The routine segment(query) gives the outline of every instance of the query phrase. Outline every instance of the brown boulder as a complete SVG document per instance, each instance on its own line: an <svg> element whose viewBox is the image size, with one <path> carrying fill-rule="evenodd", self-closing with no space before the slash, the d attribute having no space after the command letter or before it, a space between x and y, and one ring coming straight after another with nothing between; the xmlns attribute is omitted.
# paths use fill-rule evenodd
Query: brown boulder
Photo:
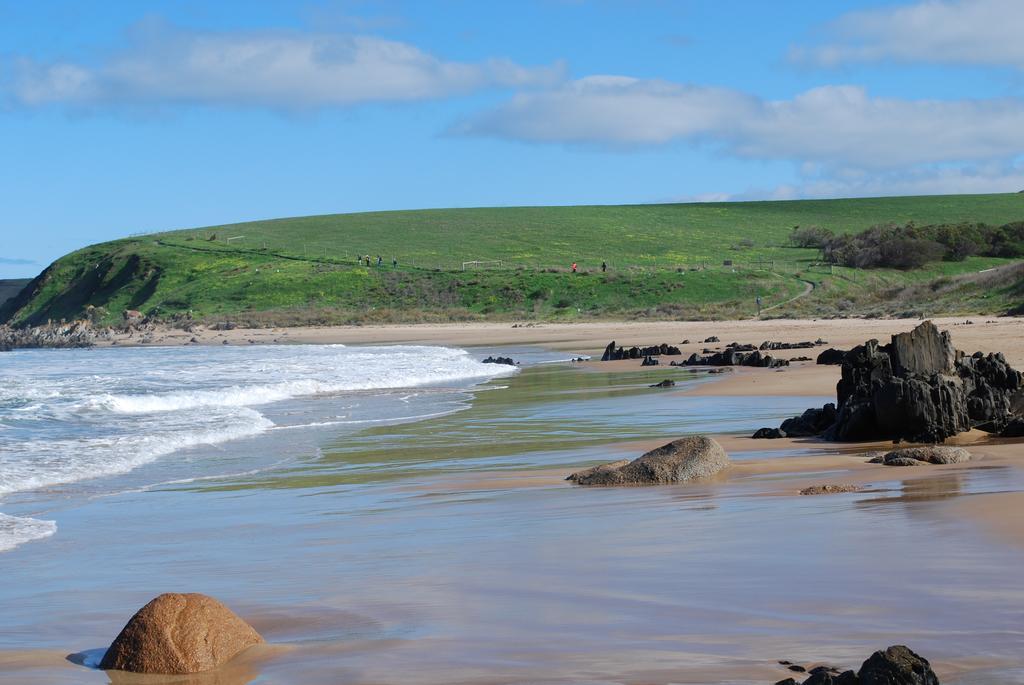
<svg viewBox="0 0 1024 685"><path fill-rule="evenodd" d="M628 459L621 460L596 466L577 472L570 474L565 480L570 481L577 482L581 479L587 479L591 477L595 474L606 472L616 471L630 463Z"/></svg>
<svg viewBox="0 0 1024 685"><path fill-rule="evenodd" d="M693 436L676 440L649 452L628 463L615 462L572 474L568 479L580 485L596 485L600 486L674 484L712 476L730 464L727 454L717 442L704 436Z"/></svg>
<svg viewBox="0 0 1024 685"><path fill-rule="evenodd" d="M191 674L215 669L249 647L263 642L261 636L250 626L217 600L201 594L164 593L148 603L131 618L109 648L100 664L100 668L155 674Z"/></svg>

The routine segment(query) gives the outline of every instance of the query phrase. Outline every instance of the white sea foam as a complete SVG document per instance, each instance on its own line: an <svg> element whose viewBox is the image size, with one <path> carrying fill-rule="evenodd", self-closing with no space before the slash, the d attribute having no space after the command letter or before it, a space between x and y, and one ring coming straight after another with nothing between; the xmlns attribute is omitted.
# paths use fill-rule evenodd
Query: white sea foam
<svg viewBox="0 0 1024 685"><path fill-rule="evenodd" d="M462 350L423 346L366 347L324 346L262 346L258 347L121 349L30 352L0 357L0 495L59 487L86 480L120 475L187 449L256 436L276 426L266 413L281 415L283 428L295 423L305 426L385 423L415 420L453 410L426 399L409 409L417 395L516 373L513 367L483 364ZM7 518L15 522L0 526L0 550L53 533L53 523ZM340 416L338 406L307 398L352 394ZM367 405L366 390L385 398L353 417L348 409ZM387 391L427 386L437 389L403 393L387 400ZM182 462L186 477L205 477L201 464L192 475L190 462ZM263 408L284 401L292 403L281 409ZM404 409L398 412L387 403L399 400ZM203 458L206 453L193 451L189 459ZM332 407L326 415L321 406Z"/></svg>
<svg viewBox="0 0 1024 685"><path fill-rule="evenodd" d="M23 517L10 516L0 513L0 551L5 551L13 548L21 544L53 535L57 529L56 522Z"/></svg>
<svg viewBox="0 0 1024 685"><path fill-rule="evenodd" d="M272 422L254 410L242 409L233 423L189 431L125 435L109 437L87 437L65 440L30 440L19 444L16 451L0 453L0 495L72 483L93 478L122 474L175 452L200 445L214 445L241 438L254 436L272 427Z"/></svg>

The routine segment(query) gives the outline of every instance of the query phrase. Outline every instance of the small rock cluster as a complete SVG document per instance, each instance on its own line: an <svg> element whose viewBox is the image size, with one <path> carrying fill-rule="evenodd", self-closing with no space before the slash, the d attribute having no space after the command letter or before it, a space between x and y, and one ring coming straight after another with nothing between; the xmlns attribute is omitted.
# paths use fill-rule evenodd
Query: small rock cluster
<svg viewBox="0 0 1024 685"><path fill-rule="evenodd" d="M768 354L763 354L759 349L750 352L740 351L735 348L728 348L724 351L705 355L694 353L683 362L672 362L671 365L678 366L742 366L766 368L775 368L789 365L789 360L780 359Z"/></svg>
<svg viewBox="0 0 1024 685"><path fill-rule="evenodd" d="M796 673L806 673L810 676L801 685L939 685L939 680L931 668L928 660L902 645L893 645L884 650L877 651L862 664L859 671L848 670L844 671L828 666L819 666L809 669L793 664L787 660L779 663ZM777 682L775 685L798 685L798 681L791 677Z"/></svg>
<svg viewBox="0 0 1024 685"><path fill-rule="evenodd" d="M500 364L514 366L518 364L512 358L499 356L489 356L481 361L482 363L489 364Z"/></svg>
<svg viewBox="0 0 1024 685"><path fill-rule="evenodd" d="M602 356L601 361L614 361L626 359L637 359L665 355L680 355L681 352L678 347L669 345L665 343L658 345L641 347L635 346L631 348L617 347L614 340L606 347Z"/></svg>

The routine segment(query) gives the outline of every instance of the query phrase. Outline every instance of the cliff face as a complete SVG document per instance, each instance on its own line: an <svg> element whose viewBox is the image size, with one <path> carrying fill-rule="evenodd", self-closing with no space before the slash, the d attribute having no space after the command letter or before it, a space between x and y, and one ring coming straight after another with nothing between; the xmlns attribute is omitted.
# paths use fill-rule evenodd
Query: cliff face
<svg viewBox="0 0 1024 685"><path fill-rule="evenodd" d="M119 308L137 309L145 303L155 290L161 276L161 270L137 254L109 251L71 255L50 265L38 276L30 281L15 295L0 305L0 322L18 326L36 326L50 321L73 320L84 317L88 307L109 308L114 303Z"/></svg>

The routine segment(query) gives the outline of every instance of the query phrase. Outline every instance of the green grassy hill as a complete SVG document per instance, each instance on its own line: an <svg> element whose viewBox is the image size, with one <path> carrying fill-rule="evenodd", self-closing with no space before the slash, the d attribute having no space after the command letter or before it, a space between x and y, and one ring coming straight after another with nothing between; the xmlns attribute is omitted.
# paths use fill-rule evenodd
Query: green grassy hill
<svg viewBox="0 0 1024 685"><path fill-rule="evenodd" d="M200 319L230 317L254 324L537 318L626 317L697 318L753 315L757 295L768 308L801 294L809 281L816 286L810 295L771 310L770 314L899 313L893 308L940 306L946 312L964 308L995 312L1015 306L1014 282L990 284L962 302L955 294L961 276L1006 264L1006 260L974 258L958 263L941 263L913 272L835 270L814 266L817 251L787 247L787 236L794 226L820 225L838 233L860 231L876 223L914 221L922 224L978 221L995 224L1024 219L1024 194L612 206L451 209L364 213L291 218L159 233L90 246L59 259L16 298L0 308L0 318L20 325L80 316L92 306L95 317L111 323L127 308L167 317L188 312ZM946 278L941 287L930 291L927 284ZM572 262L579 263L579 274L567 273ZM371 255L371 268L357 258ZM375 267L377 254L383 257L384 267ZM915 292L914 303L900 300Z"/></svg>

